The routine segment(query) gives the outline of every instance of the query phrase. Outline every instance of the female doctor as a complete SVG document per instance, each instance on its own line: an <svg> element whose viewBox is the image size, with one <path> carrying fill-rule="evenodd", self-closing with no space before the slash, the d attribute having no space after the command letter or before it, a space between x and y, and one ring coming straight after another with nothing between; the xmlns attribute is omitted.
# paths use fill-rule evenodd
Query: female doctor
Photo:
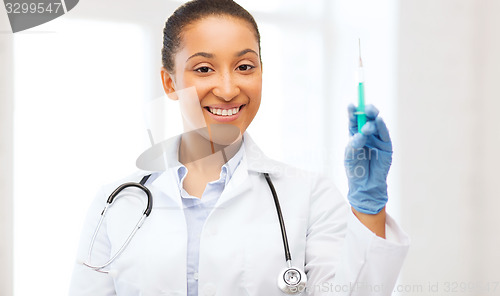
<svg viewBox="0 0 500 296"><path fill-rule="evenodd" d="M345 164L349 180L349 207L330 179L294 168L266 157L246 131L259 109L262 87L262 68L259 31L254 19L247 11L231 0L193 0L179 7L167 21L164 30L161 78L166 94L181 105L185 134L156 144L138 159L139 171L125 179L103 187L90 208L83 230L69 295L283 295L300 292L304 295L390 295L408 248L408 238L385 211L387 192L386 178L391 163L392 147L387 128L373 105L366 108L367 123L363 126L362 133L357 133L355 106L348 106L351 137L346 149ZM151 174L144 184L150 191L153 198L152 211L124 250L119 252L147 204L146 193L135 187L125 189L118 195L94 238L102 211L111 192L123 182L136 182ZM118 253L117 258L104 268L92 268L86 265L102 265ZM281 224L286 230L286 243L291 256L285 258L285 246ZM283 274L291 267L295 273ZM285 277L292 286L284 284ZM279 207L274 200L274 194L278 199Z"/></svg>

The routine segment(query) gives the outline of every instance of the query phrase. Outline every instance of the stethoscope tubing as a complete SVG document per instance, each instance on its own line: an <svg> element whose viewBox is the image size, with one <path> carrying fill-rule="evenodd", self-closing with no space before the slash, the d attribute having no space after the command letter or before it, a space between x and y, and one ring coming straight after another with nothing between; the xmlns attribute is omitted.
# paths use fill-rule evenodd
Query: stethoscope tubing
<svg viewBox="0 0 500 296"><path fill-rule="evenodd" d="M289 249L288 241L286 232L285 225L279 201L277 195L276 191L268 173L263 173L271 191L275 204L279 221L281 230L283 243L284 247L285 257L286 262L290 265L288 266L291 267L291 255Z"/></svg>
<svg viewBox="0 0 500 296"><path fill-rule="evenodd" d="M92 238L91 243L89 249L87 262L83 262L83 264L99 272L108 273L109 271L102 270L113 262L126 248L132 239L135 235L137 231L143 224L145 220L150 214L152 210L153 202L152 194L148 188L144 185L151 175L145 175L139 183L133 182L124 183L116 188L110 195L107 201L107 203L101 214L98 224ZM116 196L123 190L130 187L136 187L140 189L146 193L148 201L146 208L142 216L137 223L133 230L124 243L111 259L109 259L105 264L101 265L90 265L93 247L93 246L100 228L108 210L114 202Z"/></svg>
<svg viewBox="0 0 500 296"><path fill-rule="evenodd" d="M108 260L105 264L101 265L92 265L89 263L84 262L83 264L99 272L108 273L109 271L101 270L111 264L126 248L129 244L132 239L135 235L137 231L142 225L147 217L145 213L140 219L136 225L133 230L119 250L115 254L113 257ZM94 234L88 254L88 258L87 262L91 262L91 258L93 246L96 237L101 225L104 218L104 214L100 219L99 224Z"/></svg>

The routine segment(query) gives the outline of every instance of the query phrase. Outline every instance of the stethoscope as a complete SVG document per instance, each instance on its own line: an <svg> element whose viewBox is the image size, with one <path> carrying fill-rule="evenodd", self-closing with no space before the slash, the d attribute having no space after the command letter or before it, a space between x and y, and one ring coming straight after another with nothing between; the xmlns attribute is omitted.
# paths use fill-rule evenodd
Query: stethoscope
<svg viewBox="0 0 500 296"><path fill-rule="evenodd" d="M98 272L109 273L109 270L102 270L110 265L126 248L138 230L143 224L145 220L151 213L153 202L152 194L145 184L151 175L148 175L143 177L139 183L133 182L124 183L115 189L108 198L107 203L103 210L99 221L91 241L89 249L87 262L82 263ZM129 187L136 187L144 191L147 196L148 202L143 214L133 230L119 250L103 265L93 265L90 263L94 243L106 213L111 206L116 197L120 192ZM287 266L278 274L278 286L285 294L298 294L305 290L307 279L305 272L303 270L293 266L287 238L285 226L279 202L276 191L268 173L263 173L272 193L274 200L280 225L284 248L286 262Z"/></svg>

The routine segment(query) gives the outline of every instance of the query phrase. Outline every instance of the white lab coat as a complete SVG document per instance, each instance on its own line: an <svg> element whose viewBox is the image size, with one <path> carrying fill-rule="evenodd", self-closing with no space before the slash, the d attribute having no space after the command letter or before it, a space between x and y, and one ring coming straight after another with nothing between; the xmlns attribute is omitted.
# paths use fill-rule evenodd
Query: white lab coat
<svg viewBox="0 0 500 296"><path fill-rule="evenodd" d="M278 194L287 232L293 264L304 269L308 278L307 290L302 295L390 295L396 281L409 245L409 238L388 215L386 224L387 240L381 239L359 222L330 179L298 169L267 158L245 132L244 139L245 155L205 223L200 238L198 281L200 295L242 296L247 295L285 296L276 285L279 272L286 266L281 233L273 198L262 172L269 173ZM91 206L83 230L69 295L186 295L186 271L187 229L180 195L176 181L175 170L168 169L164 172L154 173L147 185L154 197L153 210L128 247L112 265L110 274L97 273L80 263L87 259L88 246L108 196L119 184L129 181L137 182L148 172L138 172L126 179L104 187ZM92 264L104 263L120 247L135 225L145 207L146 199L142 191L134 188L123 192L130 198L118 198L108 214L95 243L92 258Z"/></svg>

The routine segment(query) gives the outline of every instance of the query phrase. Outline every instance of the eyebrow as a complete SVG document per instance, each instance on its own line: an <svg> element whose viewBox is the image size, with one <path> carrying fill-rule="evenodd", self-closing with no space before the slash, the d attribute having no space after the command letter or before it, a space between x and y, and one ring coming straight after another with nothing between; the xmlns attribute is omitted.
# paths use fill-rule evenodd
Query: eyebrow
<svg viewBox="0 0 500 296"><path fill-rule="evenodd" d="M192 58L196 57L197 56L201 56L207 58L213 58L214 56L213 54L204 52L198 52L194 54L189 57L186 61L186 62Z"/></svg>
<svg viewBox="0 0 500 296"><path fill-rule="evenodd" d="M247 53L253 53L257 56L259 56L254 50L250 49L245 49L239 52L234 56L239 57L240 57Z"/></svg>
<svg viewBox="0 0 500 296"><path fill-rule="evenodd" d="M215 55L210 53L204 52L197 52L189 57L186 61L187 61L197 56L201 56L206 58L210 58L211 59L215 57ZM258 56L257 52L251 49L245 49L235 54L236 57L240 57L246 54L247 53L253 53L257 56Z"/></svg>

